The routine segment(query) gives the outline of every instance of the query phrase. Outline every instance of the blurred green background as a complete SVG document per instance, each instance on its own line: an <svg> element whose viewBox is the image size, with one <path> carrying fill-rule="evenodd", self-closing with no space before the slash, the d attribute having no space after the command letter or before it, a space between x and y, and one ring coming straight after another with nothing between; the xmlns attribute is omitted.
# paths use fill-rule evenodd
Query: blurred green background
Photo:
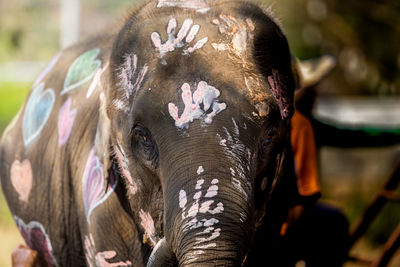
<svg viewBox="0 0 400 267"><path fill-rule="evenodd" d="M366 98L376 100L378 108L380 100L389 98L400 104L400 1L396 0L288 0L272 1L264 0L265 5L272 5L272 9L283 25L293 53L302 60L328 53L335 56L338 64L330 76L319 85L317 99L353 99ZM47 0L18 0L8 1L0 0L0 133L4 130L23 102L33 81L45 65L62 47L96 32L100 32L110 24L122 21L130 7L138 1L120 0L101 0L69 1L80 4L72 9L72 16L68 11L68 0L53 1ZM347 149L331 147L322 147L319 152L321 182L323 189L322 201L332 203L343 210L353 225L390 173L394 162L400 155L399 144L391 146L376 148L359 148ZM367 234L355 247L355 251L369 258L373 258L381 252L382 246L395 226L400 222L400 204L390 204L384 209ZM10 253L17 244L23 242L12 219L2 194L0 194L0 266L10 266ZM400 253L398 252L389 266L400 266ZM346 266L358 266L349 262Z"/></svg>

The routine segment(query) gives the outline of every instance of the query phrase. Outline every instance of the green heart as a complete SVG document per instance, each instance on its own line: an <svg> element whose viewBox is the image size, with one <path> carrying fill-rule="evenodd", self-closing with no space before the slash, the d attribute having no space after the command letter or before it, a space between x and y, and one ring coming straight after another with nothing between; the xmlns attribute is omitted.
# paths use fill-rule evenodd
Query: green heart
<svg viewBox="0 0 400 267"><path fill-rule="evenodd" d="M101 60L97 59L96 58L100 52L100 49L93 49L88 51L87 51L81 55L77 58L75 60L69 68L67 75L64 82L64 87L61 94L69 93L68 92L75 89L91 80L101 65Z"/></svg>

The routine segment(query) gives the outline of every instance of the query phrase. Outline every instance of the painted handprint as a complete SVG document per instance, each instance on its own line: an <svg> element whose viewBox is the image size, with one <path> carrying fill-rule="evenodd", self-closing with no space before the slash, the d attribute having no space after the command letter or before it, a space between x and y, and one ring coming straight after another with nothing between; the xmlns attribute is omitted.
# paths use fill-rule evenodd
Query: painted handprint
<svg viewBox="0 0 400 267"><path fill-rule="evenodd" d="M193 196L194 203L189 208L187 204L187 195L185 190L180 190L179 195L179 205L182 210L183 232L195 229L199 229L199 232L195 234L197 235L195 244L196 254L202 254L204 253L203 249L211 248L216 246L216 242L210 242L220 236L221 228L216 228L216 226L219 222L219 220L213 217L208 218L204 218L205 214L209 214L214 215L224 213L224 206L222 202L215 204L216 200L212 200L218 195L219 186L218 188L219 179L213 179L210 186L206 189L203 190L204 179L199 178L195 186L196 191ZM200 214L203 219L199 219L196 215ZM203 170L202 165L198 169ZM199 171L197 173L201 175L202 171Z"/></svg>
<svg viewBox="0 0 400 267"><path fill-rule="evenodd" d="M219 103L216 99L220 96L220 91L214 87L209 85L204 81L200 81L197 86L196 91L192 94L190 85L188 83L184 83L181 88L182 92L181 96L185 106L184 110L180 116L180 118L178 114L178 107L173 103L168 103L168 108L170 116L175 120L175 124L178 128L182 128L187 127L189 123L196 119L203 118L205 123L210 124L215 116L222 111L226 109L226 103Z"/></svg>
<svg viewBox="0 0 400 267"><path fill-rule="evenodd" d="M178 33L175 35L175 30L177 26L177 22L175 18L171 18L168 23L167 30L168 39L163 44L159 32L153 32L151 35L151 39L155 48L159 53L159 57L162 58L166 54L173 51L177 48L186 47L183 50L183 54L188 54L192 53L196 50L201 48L208 42L208 37L205 37L196 42L193 46L188 46L195 38L200 28L198 24L193 25L193 21L190 19L185 19Z"/></svg>
<svg viewBox="0 0 400 267"><path fill-rule="evenodd" d="M94 240L92 234L89 234L89 236L85 236L85 254L87 262L90 267L98 266L105 267L112 267L131 266L132 264L130 260L123 262L124 261L110 263L108 260L112 260L116 255L117 254L114 250L108 251L98 252L96 253ZM92 263L95 262L95 264Z"/></svg>
<svg viewBox="0 0 400 267"><path fill-rule="evenodd" d="M213 19L212 23L218 26L220 33L229 37L230 41L230 44L224 42L218 43L212 43L211 45L218 51L230 50L238 56L240 56L245 52L247 45L248 39L253 37L253 33L255 29L255 26L251 19L247 18L245 22L230 15L220 14L219 19L220 17L221 21L217 19Z"/></svg>

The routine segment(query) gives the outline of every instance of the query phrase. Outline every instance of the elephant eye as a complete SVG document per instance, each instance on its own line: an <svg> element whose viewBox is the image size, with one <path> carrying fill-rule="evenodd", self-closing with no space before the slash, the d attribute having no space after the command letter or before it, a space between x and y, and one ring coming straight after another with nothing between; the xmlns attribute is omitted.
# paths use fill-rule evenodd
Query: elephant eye
<svg viewBox="0 0 400 267"><path fill-rule="evenodd" d="M262 144L263 148L266 148L270 143L272 139L273 138L269 136L265 138L264 139L264 140Z"/></svg>
<svg viewBox="0 0 400 267"><path fill-rule="evenodd" d="M147 147L151 146L152 142L151 138L146 130L141 127L135 127L134 131L133 132L135 141L142 143L140 144Z"/></svg>
<svg viewBox="0 0 400 267"><path fill-rule="evenodd" d="M149 130L146 128L140 125L135 125L132 131L132 148L134 152L138 153L144 160L145 161L149 163L153 166L156 167L157 165L158 151L156 143L155 143Z"/></svg>

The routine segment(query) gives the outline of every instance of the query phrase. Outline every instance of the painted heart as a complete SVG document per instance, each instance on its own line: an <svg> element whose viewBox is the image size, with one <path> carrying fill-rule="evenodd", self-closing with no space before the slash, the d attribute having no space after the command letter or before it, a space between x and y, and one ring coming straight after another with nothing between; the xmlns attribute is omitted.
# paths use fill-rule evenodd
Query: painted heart
<svg viewBox="0 0 400 267"><path fill-rule="evenodd" d="M58 60L61 56L62 52L59 52L48 64L44 69L39 75L35 81L34 84L34 86L36 86L42 81L44 77L46 77L49 72L53 69L56 64Z"/></svg>
<svg viewBox="0 0 400 267"><path fill-rule="evenodd" d="M64 87L61 93L62 95L70 91L75 89L91 80L101 65L101 61L96 58L100 52L100 49L93 49L88 51L87 51L78 57L72 64L69 69L64 82Z"/></svg>
<svg viewBox="0 0 400 267"><path fill-rule="evenodd" d="M71 133L75 118L77 113L77 109L71 109L72 99L68 98L61 108L60 107L58 122L58 146L60 147L65 144L68 140Z"/></svg>
<svg viewBox="0 0 400 267"><path fill-rule="evenodd" d="M43 225L36 221L32 221L27 224L20 218L14 215L14 219L27 245L32 249L37 251L42 259L46 262L48 266L58 266L58 265L53 254L52 247L50 240L47 234Z"/></svg>
<svg viewBox="0 0 400 267"><path fill-rule="evenodd" d="M94 147L92 148L89 155L85 168L82 180L83 199L86 217L89 224L90 222L90 215L93 210L102 203L106 200L113 191L116 185L116 181L110 171L110 182L107 188L107 182L104 175L103 166L98 157L96 156Z"/></svg>
<svg viewBox="0 0 400 267"><path fill-rule="evenodd" d="M27 148L37 139L40 134L50 115L55 101L55 95L53 89L47 89L43 91L44 83L42 83L35 87L32 91L31 95L26 105L24 113L23 122L23 136L25 147Z"/></svg>
<svg viewBox="0 0 400 267"><path fill-rule="evenodd" d="M27 203L32 186L32 178L33 178L31 165L29 160L25 159L24 161L20 162L19 160L15 160L12 164L10 171L10 175L12 184L19 196L19 200L20 200Z"/></svg>

